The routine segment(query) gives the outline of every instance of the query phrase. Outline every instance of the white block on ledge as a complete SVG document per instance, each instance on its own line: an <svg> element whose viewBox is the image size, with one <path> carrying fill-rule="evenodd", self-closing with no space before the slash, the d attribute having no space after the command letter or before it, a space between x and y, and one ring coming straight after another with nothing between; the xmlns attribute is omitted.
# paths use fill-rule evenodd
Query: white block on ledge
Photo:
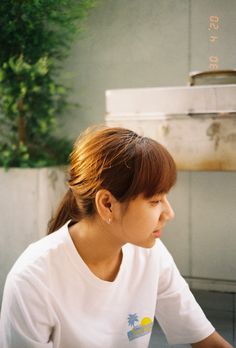
<svg viewBox="0 0 236 348"><path fill-rule="evenodd" d="M142 116L153 118L161 118L170 116L183 115L191 113L218 113L222 114L227 113L232 113L236 112L236 85L214 85L210 86L196 86L192 87L186 86L169 87L147 88L106 90L106 116L107 120L117 118L133 117L142 118Z"/></svg>

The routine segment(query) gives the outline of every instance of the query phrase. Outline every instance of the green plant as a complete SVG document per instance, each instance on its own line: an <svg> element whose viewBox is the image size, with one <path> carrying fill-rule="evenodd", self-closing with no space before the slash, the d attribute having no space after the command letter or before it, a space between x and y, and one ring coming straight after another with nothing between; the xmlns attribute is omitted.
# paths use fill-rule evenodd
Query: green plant
<svg viewBox="0 0 236 348"><path fill-rule="evenodd" d="M0 5L0 115L0 166L9 167L37 167L61 164L65 164L71 149L71 142L64 138L59 140L55 135L58 116L71 106L68 100L69 89L57 81L61 68L61 62L67 57L72 40L81 27L82 20L86 18L89 9L95 5L95 0L1 0Z"/></svg>

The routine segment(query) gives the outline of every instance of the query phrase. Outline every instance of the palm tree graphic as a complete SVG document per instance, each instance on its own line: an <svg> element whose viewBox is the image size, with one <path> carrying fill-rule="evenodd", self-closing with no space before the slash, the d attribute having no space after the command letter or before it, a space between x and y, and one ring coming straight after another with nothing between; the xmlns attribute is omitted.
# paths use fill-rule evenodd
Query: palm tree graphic
<svg viewBox="0 0 236 348"><path fill-rule="evenodd" d="M133 313L135 314L129 314L128 317L128 325L132 327L134 327L136 322L139 322L137 313Z"/></svg>

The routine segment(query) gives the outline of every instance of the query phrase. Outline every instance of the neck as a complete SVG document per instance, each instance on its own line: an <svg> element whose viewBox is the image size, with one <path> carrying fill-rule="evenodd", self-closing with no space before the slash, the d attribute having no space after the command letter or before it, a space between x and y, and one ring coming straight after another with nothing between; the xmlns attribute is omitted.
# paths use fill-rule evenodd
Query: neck
<svg viewBox="0 0 236 348"><path fill-rule="evenodd" d="M111 281L114 280L119 270L122 259L122 243L116 239L114 237L111 233L111 226L95 218L93 219L84 219L69 228L69 232L76 248L81 257L93 273L102 279Z"/></svg>

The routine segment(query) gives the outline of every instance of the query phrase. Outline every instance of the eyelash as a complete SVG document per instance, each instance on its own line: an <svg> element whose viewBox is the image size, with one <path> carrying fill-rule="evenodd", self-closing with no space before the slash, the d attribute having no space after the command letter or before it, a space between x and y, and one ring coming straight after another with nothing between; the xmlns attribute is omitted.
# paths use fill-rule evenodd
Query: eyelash
<svg viewBox="0 0 236 348"><path fill-rule="evenodd" d="M151 204L156 205L160 204L161 202L161 200L156 200L158 201L152 201Z"/></svg>

